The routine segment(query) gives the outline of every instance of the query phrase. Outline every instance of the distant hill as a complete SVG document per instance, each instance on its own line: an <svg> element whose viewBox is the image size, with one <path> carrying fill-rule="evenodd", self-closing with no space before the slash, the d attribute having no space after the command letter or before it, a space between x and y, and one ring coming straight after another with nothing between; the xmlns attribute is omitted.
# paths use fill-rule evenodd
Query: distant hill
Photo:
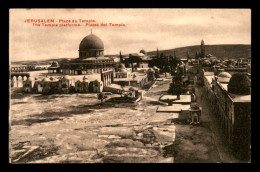
<svg viewBox="0 0 260 172"><path fill-rule="evenodd" d="M234 59L251 57L251 45L235 44L228 44L224 45L205 45L206 56L207 54L211 54L219 59ZM165 55L173 55L175 50L175 52L177 57L180 58L186 58L187 56L187 52L189 52L190 57L194 57L196 52L196 51L200 52L200 45L195 45L197 46L192 46L176 48L175 49L163 50L159 50L159 54L163 53ZM150 51L152 52L147 52L148 55L156 55L157 52L155 51Z"/></svg>
<svg viewBox="0 0 260 172"><path fill-rule="evenodd" d="M219 59L234 59L251 57L251 45L235 44L228 44L224 45L205 45L205 47L206 55L211 54ZM190 57L194 57L196 52L196 51L200 52L200 45L195 45L197 46L189 46L166 50L159 50L159 54L163 53L165 55L173 55L175 50L175 52L177 57L180 58L186 58L187 56L187 52L189 52ZM26 61L12 62L13 66L14 64L19 65L24 64L28 65L33 64L49 64L53 61L57 61L59 63L62 61L70 60L67 58L62 58L58 59L53 59L34 61ZM148 55L156 55L156 51L150 51L152 52L147 52ZM117 54L115 55L105 55L110 57L115 56L120 56Z"/></svg>
<svg viewBox="0 0 260 172"><path fill-rule="evenodd" d="M59 63L63 61L66 61L70 59L68 58L60 58L58 59L54 59L42 60L36 61L38 60L23 61L11 62L11 64L16 65L23 65L21 64L30 65L37 65L35 64L39 65L50 64L54 61L57 61Z"/></svg>

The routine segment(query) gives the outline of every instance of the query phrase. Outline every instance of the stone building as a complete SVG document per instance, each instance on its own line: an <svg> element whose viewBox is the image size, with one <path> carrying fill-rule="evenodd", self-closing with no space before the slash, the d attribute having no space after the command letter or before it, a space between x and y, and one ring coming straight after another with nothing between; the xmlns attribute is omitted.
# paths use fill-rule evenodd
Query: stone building
<svg viewBox="0 0 260 172"><path fill-rule="evenodd" d="M92 81L90 82L89 87L89 92L96 93L98 93L103 92L103 88L104 86L102 81L98 79L99 80Z"/></svg>
<svg viewBox="0 0 260 172"><path fill-rule="evenodd" d="M147 72L148 81L154 81L155 79L155 71L153 69L149 69Z"/></svg>
<svg viewBox="0 0 260 172"><path fill-rule="evenodd" d="M36 89L35 92L38 93L42 93L43 87L43 81L36 81L34 85L35 89Z"/></svg>
<svg viewBox="0 0 260 172"><path fill-rule="evenodd" d="M45 94L57 93L59 89L59 81L57 80L50 80L50 79L46 77L46 79L45 77L42 81L43 86L42 89L42 93Z"/></svg>
<svg viewBox="0 0 260 172"><path fill-rule="evenodd" d="M26 65L11 65L11 72L27 72L28 70L28 66Z"/></svg>
<svg viewBox="0 0 260 172"><path fill-rule="evenodd" d="M48 73L62 73L62 69L60 67L59 63L57 61L53 61L51 65L48 69Z"/></svg>
<svg viewBox="0 0 260 172"><path fill-rule="evenodd" d="M69 93L71 87L74 86L73 81L71 76L67 75L66 75L60 80L59 81L59 85L58 87L60 88L61 92L65 93Z"/></svg>
<svg viewBox="0 0 260 172"><path fill-rule="evenodd" d="M25 81L24 80L24 84L23 88L24 92L37 93L49 94L62 93L76 93L74 92L82 93L86 93L93 92L98 93L103 91L103 87L105 86L101 80L102 79L98 79L90 81L87 76L83 76L83 79L78 78L78 79L75 83L74 81L75 79L68 75L65 75L65 76L59 79L55 78L49 78L47 77L41 80L37 81L34 80L34 78L30 77ZM105 79L107 83L111 81L109 81Z"/></svg>
<svg viewBox="0 0 260 172"><path fill-rule="evenodd" d="M35 79L33 77L29 77L26 81L23 81L23 84L24 92L29 93L36 91L34 89Z"/></svg>
<svg viewBox="0 0 260 172"><path fill-rule="evenodd" d="M127 70L124 64L121 63L119 67L115 73L115 78L126 78L130 76L130 72L128 71Z"/></svg>
<svg viewBox="0 0 260 172"><path fill-rule="evenodd" d="M74 59L66 62L63 62L61 65L62 73L68 75L83 75L97 73L101 73L103 69L104 70L113 70L114 68L114 59L109 57L104 57L104 45L101 39L95 35L91 34L82 39L80 43L79 48L79 58Z"/></svg>
<svg viewBox="0 0 260 172"><path fill-rule="evenodd" d="M75 88L76 92L83 93L88 93L89 91L89 84L90 82L86 76L84 76L83 79L83 81L78 80L75 84Z"/></svg>
<svg viewBox="0 0 260 172"><path fill-rule="evenodd" d="M30 75L29 73L20 72L16 72L18 73L11 72L10 81L11 79L11 87L23 87L23 81L26 81L27 79L28 77L29 79Z"/></svg>
<svg viewBox="0 0 260 172"><path fill-rule="evenodd" d="M205 95L207 99L210 103L212 108L213 113L216 114L218 120L222 130L226 137L228 143L231 147L235 151L237 156L242 159L250 159L251 129L251 84L250 80L246 74L240 73L235 73L230 79L228 83L224 82L220 82L214 79L214 77L208 78L205 77L204 81Z"/></svg>

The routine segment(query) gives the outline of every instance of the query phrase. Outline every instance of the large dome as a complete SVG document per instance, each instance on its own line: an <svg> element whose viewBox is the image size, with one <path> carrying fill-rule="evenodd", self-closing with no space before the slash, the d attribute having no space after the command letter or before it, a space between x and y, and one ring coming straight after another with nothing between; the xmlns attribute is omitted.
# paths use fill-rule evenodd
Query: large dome
<svg viewBox="0 0 260 172"><path fill-rule="evenodd" d="M92 35L89 35L82 39L82 40L79 46L79 51L97 50L104 50L104 45L101 39L95 35L91 34Z"/></svg>
<svg viewBox="0 0 260 172"><path fill-rule="evenodd" d="M251 83L249 77L245 74L241 73L237 73L233 75L230 80L228 86L228 92L230 93L244 95L248 95L252 93L250 93L251 91Z"/></svg>

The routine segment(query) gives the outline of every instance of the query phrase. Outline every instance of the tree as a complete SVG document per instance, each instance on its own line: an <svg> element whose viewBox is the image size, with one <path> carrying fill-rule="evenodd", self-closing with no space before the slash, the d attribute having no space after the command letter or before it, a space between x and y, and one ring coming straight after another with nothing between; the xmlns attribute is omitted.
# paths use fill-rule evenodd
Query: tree
<svg viewBox="0 0 260 172"><path fill-rule="evenodd" d="M169 72L170 68L171 67L169 67L167 62L165 62L164 65L164 70L163 68L165 75L166 78L167 74L166 76L167 72Z"/></svg>
<svg viewBox="0 0 260 172"><path fill-rule="evenodd" d="M131 63L132 71L133 73L134 69L133 65L134 61L132 55L133 54L129 54L129 62Z"/></svg>
<svg viewBox="0 0 260 172"><path fill-rule="evenodd" d="M169 60L170 66L170 72L172 76L174 70L173 66L173 62L174 60L172 55L170 55L170 62Z"/></svg>
<svg viewBox="0 0 260 172"><path fill-rule="evenodd" d="M102 92L98 94L98 100L101 100L101 104L103 104L103 100L107 98L106 94L105 96L104 93L103 94Z"/></svg>
<svg viewBox="0 0 260 172"><path fill-rule="evenodd" d="M177 60L176 54L174 52L175 55L173 59L173 66L174 72L175 72L177 65L178 61Z"/></svg>
<svg viewBox="0 0 260 172"><path fill-rule="evenodd" d="M180 98L181 92L182 94L182 88L183 84L182 83L182 79L180 75L177 75L173 77L172 82L170 85L168 92L168 93L173 95L177 95L177 100L181 99Z"/></svg>
<svg viewBox="0 0 260 172"><path fill-rule="evenodd" d="M165 54L161 53L160 56L158 63L159 63L158 66L160 68L160 72L164 72L165 73L165 77L166 77L166 73L170 71L170 66L169 59L167 58L170 58L163 55Z"/></svg>

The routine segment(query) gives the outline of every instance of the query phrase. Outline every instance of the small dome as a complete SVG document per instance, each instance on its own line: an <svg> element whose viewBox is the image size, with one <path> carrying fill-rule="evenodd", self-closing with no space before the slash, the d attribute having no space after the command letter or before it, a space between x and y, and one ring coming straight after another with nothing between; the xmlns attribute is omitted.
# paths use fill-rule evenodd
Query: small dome
<svg viewBox="0 0 260 172"><path fill-rule="evenodd" d="M88 76L84 76L83 79L84 80L88 79Z"/></svg>
<svg viewBox="0 0 260 172"><path fill-rule="evenodd" d="M222 72L217 76L220 77L227 78L231 78L232 77L231 74L230 74L227 72Z"/></svg>
<svg viewBox="0 0 260 172"><path fill-rule="evenodd" d="M26 80L30 81L34 81L35 79L32 77L30 77Z"/></svg>
<svg viewBox="0 0 260 172"><path fill-rule="evenodd" d="M50 80L50 79L46 77L47 78L45 78L41 81L45 82L49 82Z"/></svg>
<svg viewBox="0 0 260 172"><path fill-rule="evenodd" d="M141 51L140 49L140 53L146 54L146 52L143 48Z"/></svg>
<svg viewBox="0 0 260 172"><path fill-rule="evenodd" d="M104 50L104 45L101 39L95 35L91 34L83 38L79 46L79 51L98 50L96 49L100 50Z"/></svg>
<svg viewBox="0 0 260 172"><path fill-rule="evenodd" d="M159 69L155 66L153 66L153 68L154 70Z"/></svg>
<svg viewBox="0 0 260 172"><path fill-rule="evenodd" d="M218 81L221 83L229 83L230 79L232 76L227 72L221 72L218 76Z"/></svg>
<svg viewBox="0 0 260 172"><path fill-rule="evenodd" d="M51 67L58 67L59 65L60 64L56 61L53 61L51 65Z"/></svg>
<svg viewBox="0 0 260 172"><path fill-rule="evenodd" d="M251 83L249 78L246 74L242 73L235 73L231 78L228 85L228 92L233 94L246 95L250 95L251 93Z"/></svg>

